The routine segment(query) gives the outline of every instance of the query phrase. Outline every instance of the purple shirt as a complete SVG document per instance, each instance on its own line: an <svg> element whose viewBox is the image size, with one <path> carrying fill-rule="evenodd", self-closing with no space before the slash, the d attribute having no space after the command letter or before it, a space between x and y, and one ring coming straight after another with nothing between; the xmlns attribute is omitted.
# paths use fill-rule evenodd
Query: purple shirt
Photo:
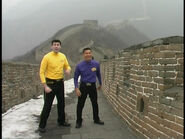
<svg viewBox="0 0 185 139"><path fill-rule="evenodd" d="M95 83L96 81L96 75L98 79L100 85L102 85L101 76L100 69L100 65L97 61L93 60L92 60L88 62L87 61L83 61L79 63L76 67L74 74L74 80L75 88L78 88L78 79L80 75L81 77L80 82L91 83Z"/></svg>

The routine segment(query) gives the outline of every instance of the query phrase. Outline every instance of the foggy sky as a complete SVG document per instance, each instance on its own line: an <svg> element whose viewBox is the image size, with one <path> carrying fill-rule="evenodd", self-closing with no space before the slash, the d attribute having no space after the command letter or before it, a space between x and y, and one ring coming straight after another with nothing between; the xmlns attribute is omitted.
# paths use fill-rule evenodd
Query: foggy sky
<svg viewBox="0 0 185 139"><path fill-rule="evenodd" d="M126 20L128 20L134 24L138 30L139 30L152 40L157 38L169 36L178 35L183 36L183 0L2 0L2 59L8 59L23 54L35 47L47 39L52 36L59 30L69 25L74 24L82 23L84 19L93 19L98 20L99 24L103 26L109 23L114 23Z"/></svg>

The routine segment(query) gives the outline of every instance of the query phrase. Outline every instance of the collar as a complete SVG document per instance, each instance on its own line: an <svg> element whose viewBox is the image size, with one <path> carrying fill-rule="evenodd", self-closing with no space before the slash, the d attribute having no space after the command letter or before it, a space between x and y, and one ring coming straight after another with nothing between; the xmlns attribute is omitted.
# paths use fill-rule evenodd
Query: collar
<svg viewBox="0 0 185 139"><path fill-rule="evenodd" d="M53 50L51 53L53 55L58 55L59 52L55 53Z"/></svg>
<svg viewBox="0 0 185 139"><path fill-rule="evenodd" d="M84 60L85 63L91 63L92 61L93 60L88 61Z"/></svg>

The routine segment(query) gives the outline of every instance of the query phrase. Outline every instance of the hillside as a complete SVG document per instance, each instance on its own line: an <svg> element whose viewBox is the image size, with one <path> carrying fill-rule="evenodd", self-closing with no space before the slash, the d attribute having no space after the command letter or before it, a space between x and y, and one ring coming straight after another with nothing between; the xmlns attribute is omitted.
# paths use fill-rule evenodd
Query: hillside
<svg viewBox="0 0 185 139"><path fill-rule="evenodd" d="M105 28L109 33L113 34L124 42L129 46L135 45L141 43L146 42L144 41L149 41L150 39L145 34L141 32L137 29L130 23L126 21L125 22L121 22L116 24L108 24Z"/></svg>
<svg viewBox="0 0 185 139"><path fill-rule="evenodd" d="M102 27L98 26L97 22L93 22L97 20L87 20L87 23L85 20L83 24L77 24L66 27L57 32L56 34L27 53L21 56L16 57L12 60L15 61L33 63L40 63L40 62L42 58L46 53L50 51L51 43L52 39L60 39L62 43L62 47L61 52L63 52L67 57L68 58L71 65L74 65L82 59L81 52L82 48L87 47L87 46L92 48L94 57L98 61L105 57L111 57L120 50L129 47L131 43L130 40L135 40L135 42L141 42L148 39L145 36L130 25L131 26L119 26L119 29L114 29L117 27L112 26L112 27L111 31L109 27ZM131 39L126 39L126 38L130 38Z"/></svg>

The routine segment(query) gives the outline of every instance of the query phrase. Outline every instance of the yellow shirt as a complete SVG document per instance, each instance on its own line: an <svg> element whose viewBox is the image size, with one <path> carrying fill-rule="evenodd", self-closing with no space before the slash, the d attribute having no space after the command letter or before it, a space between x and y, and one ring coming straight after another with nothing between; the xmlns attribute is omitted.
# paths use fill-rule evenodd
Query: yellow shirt
<svg viewBox="0 0 185 139"><path fill-rule="evenodd" d="M46 83L46 82L45 78L54 79L62 79L64 77L63 73L63 69L68 70L66 69L71 69L67 60L66 56L62 53L58 52L59 53L56 53L52 51L53 52L50 52L44 56L41 62L40 69L40 75L41 81L42 83Z"/></svg>

